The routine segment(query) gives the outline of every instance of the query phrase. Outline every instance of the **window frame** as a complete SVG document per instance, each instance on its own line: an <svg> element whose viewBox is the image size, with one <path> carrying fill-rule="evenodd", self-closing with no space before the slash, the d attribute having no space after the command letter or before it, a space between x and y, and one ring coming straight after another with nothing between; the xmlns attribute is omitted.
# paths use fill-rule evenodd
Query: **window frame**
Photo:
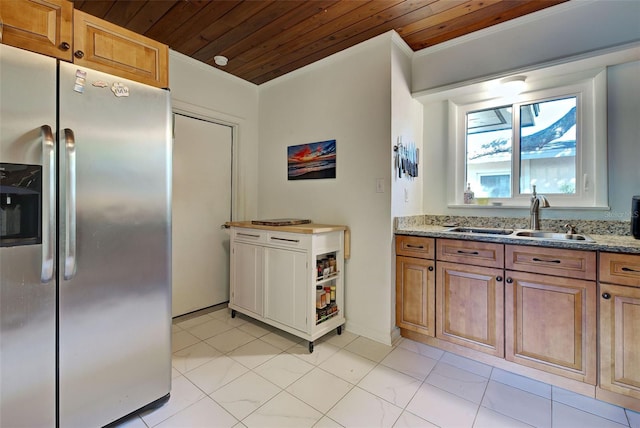
<svg viewBox="0 0 640 428"><path fill-rule="evenodd" d="M467 168L466 159L467 113L493 107L511 106L513 117L511 169L512 198L490 198L492 202L500 202L502 207L529 207L531 193L520 193L520 131L519 126L520 105L576 96L576 174L575 193L570 195L556 194L547 195L552 207L572 209L579 208L608 208L606 120L606 69L601 68L577 73L547 78L530 84L528 91L514 97L500 97L492 96L490 91L479 93L474 97L452 98L448 99L449 109L449 129L450 155L454 160L454 175L450 176L448 189L450 197L448 205L452 207L478 207L463 203L467 180L466 174Z"/></svg>

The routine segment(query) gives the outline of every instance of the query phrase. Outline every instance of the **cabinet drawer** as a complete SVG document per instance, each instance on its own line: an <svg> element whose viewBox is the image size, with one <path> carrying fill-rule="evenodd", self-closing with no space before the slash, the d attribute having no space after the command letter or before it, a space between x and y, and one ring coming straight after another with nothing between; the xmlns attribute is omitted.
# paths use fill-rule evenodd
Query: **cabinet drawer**
<svg viewBox="0 0 640 428"><path fill-rule="evenodd" d="M479 266L500 268L504 268L504 246L500 244L470 241L461 240L439 239L437 242L437 260L474 265Z"/></svg>
<svg viewBox="0 0 640 428"><path fill-rule="evenodd" d="M267 232L255 229L233 229L233 240L236 241L255 243L265 243L267 239Z"/></svg>
<svg viewBox="0 0 640 428"><path fill-rule="evenodd" d="M640 255L609 253L601 252L599 268L600 274L600 281L603 282L640 287Z"/></svg>
<svg viewBox="0 0 640 428"><path fill-rule="evenodd" d="M281 232L271 232L270 230L267 234L266 243L267 245L276 247L298 249L304 250L310 246L311 236L312 235Z"/></svg>
<svg viewBox="0 0 640 428"><path fill-rule="evenodd" d="M420 237L418 236L396 235L396 255L403 256L427 259L433 259L435 251L434 249L435 240L432 238Z"/></svg>
<svg viewBox="0 0 640 428"><path fill-rule="evenodd" d="M541 247L537 247L513 245L507 245L505 251L505 261L506 269L581 279L596 280L596 253L587 251L558 249Z"/></svg>

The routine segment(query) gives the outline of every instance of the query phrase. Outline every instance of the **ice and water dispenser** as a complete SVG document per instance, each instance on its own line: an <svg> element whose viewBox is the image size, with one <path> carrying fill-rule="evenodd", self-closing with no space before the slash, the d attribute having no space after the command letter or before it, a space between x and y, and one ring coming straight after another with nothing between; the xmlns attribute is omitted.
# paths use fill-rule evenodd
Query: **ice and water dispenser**
<svg viewBox="0 0 640 428"><path fill-rule="evenodd" d="M38 165L0 163L0 247L41 244L42 188L42 167Z"/></svg>

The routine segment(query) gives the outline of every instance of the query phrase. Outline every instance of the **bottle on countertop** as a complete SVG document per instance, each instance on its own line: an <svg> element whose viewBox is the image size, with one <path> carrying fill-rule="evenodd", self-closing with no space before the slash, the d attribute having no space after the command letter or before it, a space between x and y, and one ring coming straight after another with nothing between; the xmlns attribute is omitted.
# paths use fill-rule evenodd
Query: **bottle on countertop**
<svg viewBox="0 0 640 428"><path fill-rule="evenodd" d="M474 193L471 189L470 184L469 182L467 188L464 192L464 204L472 204L474 200Z"/></svg>

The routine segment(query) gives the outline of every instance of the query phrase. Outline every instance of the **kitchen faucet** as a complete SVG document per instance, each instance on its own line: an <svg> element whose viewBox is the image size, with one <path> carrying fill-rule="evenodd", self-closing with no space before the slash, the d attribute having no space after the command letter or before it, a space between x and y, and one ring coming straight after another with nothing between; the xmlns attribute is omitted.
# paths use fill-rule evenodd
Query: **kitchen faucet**
<svg viewBox="0 0 640 428"><path fill-rule="evenodd" d="M531 199L530 212L530 229L535 230L540 230L539 215L539 208L545 208L550 207L550 203L544 195L538 195L536 192L536 185L532 185L533 191Z"/></svg>

